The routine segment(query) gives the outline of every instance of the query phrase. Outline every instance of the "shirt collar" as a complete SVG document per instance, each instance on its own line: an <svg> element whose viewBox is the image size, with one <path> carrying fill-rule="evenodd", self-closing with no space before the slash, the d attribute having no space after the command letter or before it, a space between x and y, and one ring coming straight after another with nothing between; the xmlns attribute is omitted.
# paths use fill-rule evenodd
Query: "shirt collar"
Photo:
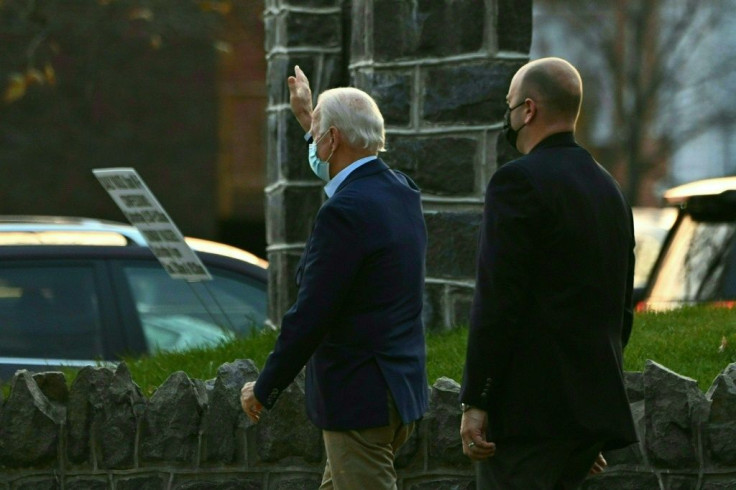
<svg viewBox="0 0 736 490"><path fill-rule="evenodd" d="M545 148L559 146L578 146L574 137L574 133L570 132L562 132L550 135L538 143L530 152L531 153L540 149Z"/></svg>
<svg viewBox="0 0 736 490"><path fill-rule="evenodd" d="M374 160L378 157L375 156L369 156L360 159L352 163L343 169L332 179L324 186L324 190L328 197L331 198L340 186L351 173L364 164Z"/></svg>

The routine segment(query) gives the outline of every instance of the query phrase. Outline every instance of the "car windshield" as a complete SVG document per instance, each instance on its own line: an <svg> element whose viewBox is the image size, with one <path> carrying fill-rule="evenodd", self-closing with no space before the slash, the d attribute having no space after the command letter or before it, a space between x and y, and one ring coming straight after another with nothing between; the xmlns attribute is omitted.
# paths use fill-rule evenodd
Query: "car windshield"
<svg viewBox="0 0 736 490"><path fill-rule="evenodd" d="M698 221L689 215L685 215L679 225L670 245L662 259L659 269L659 273L654 282L648 302L655 306L659 304L685 303L728 300L736 299L736 222L732 221L726 222Z"/></svg>

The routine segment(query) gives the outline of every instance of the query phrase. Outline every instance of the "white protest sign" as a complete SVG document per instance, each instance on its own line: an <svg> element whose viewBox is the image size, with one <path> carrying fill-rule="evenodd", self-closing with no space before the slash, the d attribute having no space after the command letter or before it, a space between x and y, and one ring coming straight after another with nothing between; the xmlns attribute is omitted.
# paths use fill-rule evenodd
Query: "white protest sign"
<svg viewBox="0 0 736 490"><path fill-rule="evenodd" d="M184 279L192 282L213 279L199 258L185 241L183 236L156 198L133 168L104 168L92 170L95 176L124 214L130 223L140 231L151 250L170 276L175 279Z"/></svg>

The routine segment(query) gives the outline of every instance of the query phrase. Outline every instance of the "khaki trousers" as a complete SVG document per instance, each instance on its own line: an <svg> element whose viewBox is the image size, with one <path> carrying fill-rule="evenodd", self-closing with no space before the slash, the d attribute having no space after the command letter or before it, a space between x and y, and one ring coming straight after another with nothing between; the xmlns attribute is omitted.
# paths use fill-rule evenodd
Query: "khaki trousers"
<svg viewBox="0 0 736 490"><path fill-rule="evenodd" d="M393 490L397 489L394 465L394 457L399 448L406 442L414 429L415 423L403 424L395 407L392 397L389 394L389 425L383 427L345 431L323 431L327 460L320 490Z"/></svg>

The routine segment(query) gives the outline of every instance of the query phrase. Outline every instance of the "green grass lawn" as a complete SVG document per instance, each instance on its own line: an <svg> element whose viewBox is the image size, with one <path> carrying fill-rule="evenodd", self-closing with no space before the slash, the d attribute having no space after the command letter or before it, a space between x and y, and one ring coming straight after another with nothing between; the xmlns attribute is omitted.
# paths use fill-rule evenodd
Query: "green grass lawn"
<svg viewBox="0 0 736 490"><path fill-rule="evenodd" d="M642 371L647 360L651 359L682 375L696 379L703 392L709 388L714 378L731 362L736 362L736 310L693 307L665 313L637 313L630 342L625 351L625 370ZM190 377L204 380L214 378L220 364L238 359L252 359L257 366L261 368L275 341L276 333L268 332L250 338L233 340L213 348L174 353L160 353L154 356L137 359L125 359L134 380L148 396L172 373L180 370L186 372ZM438 377L446 376L460 382L464 363L467 328L459 328L452 331L427 335L428 363L428 377L432 385ZM727 344L725 349L718 350L725 336ZM69 383L74 374L70 370L66 375ZM4 386L6 396L8 387Z"/></svg>
<svg viewBox="0 0 736 490"><path fill-rule="evenodd" d="M624 369L630 371L642 371L649 358L680 374L695 379L703 391L707 390L716 376L731 362L736 362L736 310L696 307L691 307L665 313L637 313L629 343L624 353ZM459 329L446 333L428 337L428 373L431 384L442 375L461 381L467 330ZM724 350L718 350L725 336L727 344Z"/></svg>

